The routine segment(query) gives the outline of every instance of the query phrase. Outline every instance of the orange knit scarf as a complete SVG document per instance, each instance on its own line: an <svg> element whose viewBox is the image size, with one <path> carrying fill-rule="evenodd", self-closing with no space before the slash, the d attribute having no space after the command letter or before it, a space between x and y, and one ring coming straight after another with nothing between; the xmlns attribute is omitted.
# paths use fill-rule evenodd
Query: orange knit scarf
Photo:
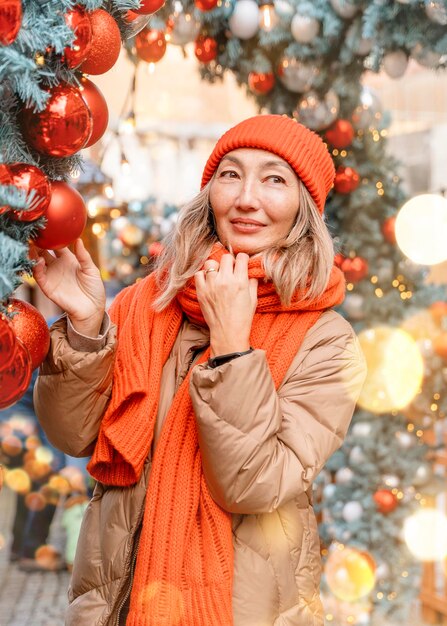
<svg viewBox="0 0 447 626"><path fill-rule="evenodd" d="M232 605L233 549L232 545L231 516L212 500L203 476L194 412L188 390L189 374L177 391L165 420L152 462L128 618L126 626L229 626L233 623ZM155 313L151 306L157 293L156 278L152 275L121 292L114 302L110 314L120 331L115 365L112 397L103 419L95 449L88 467L93 477L108 485L130 487L139 480L151 446L158 406L162 369L172 349L185 313L190 320L204 324L192 281L162 313ZM271 282L259 282L257 308L252 325L251 346L265 350L274 383L278 387L297 352L307 331L325 310L341 302L344 295L344 277L334 266L327 289L318 301L282 306ZM252 259L249 265L249 277L264 278L259 260ZM219 259L226 250L215 246L211 258ZM208 348L199 361L204 362L209 356Z"/></svg>

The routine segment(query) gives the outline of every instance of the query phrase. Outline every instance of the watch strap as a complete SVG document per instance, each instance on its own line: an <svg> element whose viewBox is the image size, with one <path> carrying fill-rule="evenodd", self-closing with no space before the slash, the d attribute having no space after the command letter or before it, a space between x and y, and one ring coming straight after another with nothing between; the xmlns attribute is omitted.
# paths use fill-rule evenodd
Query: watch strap
<svg viewBox="0 0 447 626"><path fill-rule="evenodd" d="M208 359L208 365L211 369L219 366L234 359L248 354L253 352L254 348L250 347L250 349L246 351L240 352L236 352L220 355L215 356Z"/></svg>

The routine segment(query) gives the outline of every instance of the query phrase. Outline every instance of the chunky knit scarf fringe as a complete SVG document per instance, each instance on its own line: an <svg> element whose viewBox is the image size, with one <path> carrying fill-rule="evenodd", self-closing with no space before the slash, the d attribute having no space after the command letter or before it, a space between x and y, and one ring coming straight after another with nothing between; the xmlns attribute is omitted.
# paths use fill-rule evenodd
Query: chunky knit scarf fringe
<svg viewBox="0 0 447 626"><path fill-rule="evenodd" d="M188 389L189 374L178 390L167 415L152 462L127 626L229 626L233 625L232 608L233 551L230 514L219 507L211 498L203 474L194 413ZM129 488L140 479L151 446L158 406L162 369L172 349L185 314L192 321L205 325L192 280L164 312L154 313L152 304L157 294L155 276L150 276L120 293L113 303L110 313L119 330L119 340L114 369L113 393L102 423L94 452L88 467L93 477L102 483ZM282 306L271 282L264 282L259 260L251 259L248 274L259 279L258 304L252 325L251 346L265 350L274 383L278 387L297 352L307 331L325 310L341 302L344 295L343 274L334 266L327 289L318 301L293 303L287 308ZM225 250L215 247L210 258L220 259ZM207 349L199 361L204 362L210 354Z"/></svg>

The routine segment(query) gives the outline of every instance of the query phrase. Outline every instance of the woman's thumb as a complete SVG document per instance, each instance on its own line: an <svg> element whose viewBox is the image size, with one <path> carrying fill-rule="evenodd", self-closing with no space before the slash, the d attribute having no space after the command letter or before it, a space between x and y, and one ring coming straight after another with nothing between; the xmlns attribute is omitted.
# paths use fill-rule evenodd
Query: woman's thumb
<svg viewBox="0 0 447 626"><path fill-rule="evenodd" d="M89 253L85 247L82 239L79 238L75 240L74 247L74 253L80 265L82 270L91 269L93 263L91 257Z"/></svg>

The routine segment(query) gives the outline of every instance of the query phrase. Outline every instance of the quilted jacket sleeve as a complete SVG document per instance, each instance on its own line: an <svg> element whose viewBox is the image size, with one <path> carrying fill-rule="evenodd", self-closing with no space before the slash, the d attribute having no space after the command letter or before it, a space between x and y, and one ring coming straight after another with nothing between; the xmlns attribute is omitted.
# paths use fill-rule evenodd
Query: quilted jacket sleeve
<svg viewBox="0 0 447 626"><path fill-rule="evenodd" d="M101 420L111 395L113 368L116 345L116 326L111 324L102 349L95 351L83 351L75 348L70 344L67 334L67 318L63 317L52 326L50 350L47 357L41 366L34 390L34 405L37 416L51 443L60 450L75 457L90 456L98 433Z"/></svg>
<svg viewBox="0 0 447 626"><path fill-rule="evenodd" d="M205 477L212 496L218 504L229 512L247 514L270 512L307 490L329 457L341 444L346 434L366 373L365 361L352 328L342 317L332 311L325 314L308 333L280 388L275 390L264 351L258 350L213 369L201 364L193 369L190 390L196 416Z"/></svg>

